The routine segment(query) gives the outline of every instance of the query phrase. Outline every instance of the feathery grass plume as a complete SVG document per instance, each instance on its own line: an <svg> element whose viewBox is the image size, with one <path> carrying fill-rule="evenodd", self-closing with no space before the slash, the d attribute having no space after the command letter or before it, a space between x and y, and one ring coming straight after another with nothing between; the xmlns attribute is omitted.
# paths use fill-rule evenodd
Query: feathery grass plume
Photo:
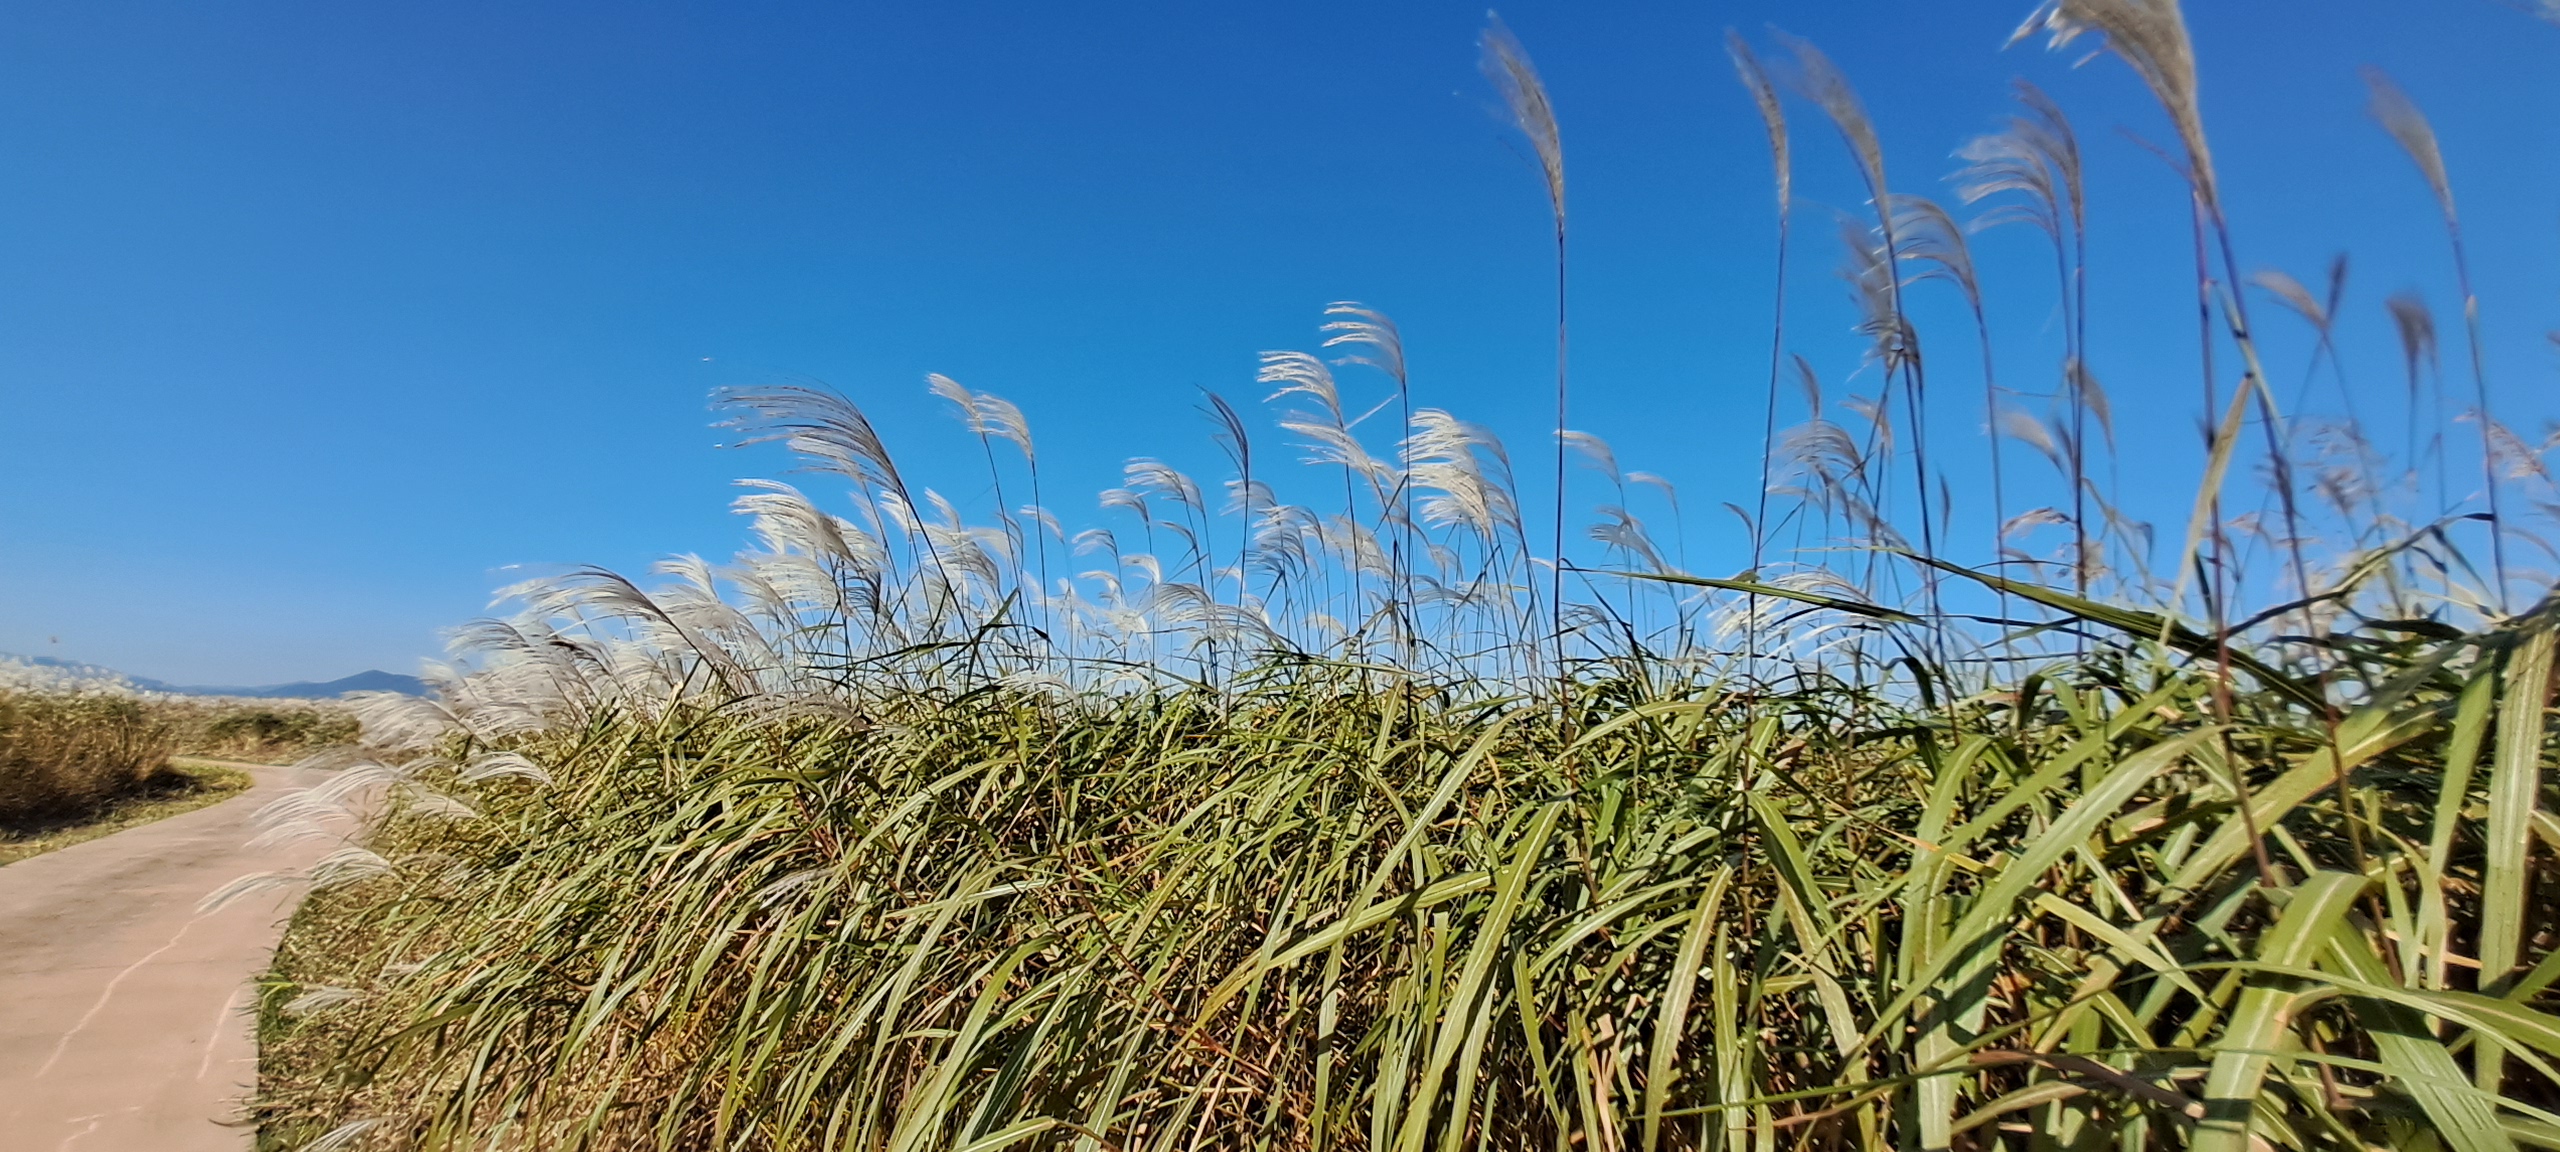
<svg viewBox="0 0 2560 1152"><path fill-rule="evenodd" d="M1677 558L1684 571L1687 563L1685 544L1685 519L1676 487L1666 478L1653 472L1637 470L1625 474L1625 483L1640 487L1651 487L1658 491L1670 509L1675 530L1675 546ZM1757 526L1752 526L1753 535L1757 535Z"/></svg>
<svg viewBox="0 0 2560 1152"><path fill-rule="evenodd" d="M1501 95L1515 127L1529 140L1542 170L1552 212L1556 255L1556 377L1554 433L1558 436L1554 460L1555 495L1552 521L1549 605L1556 676L1567 676L1563 600L1563 548L1566 499L1566 448L1561 438L1568 425L1567 220L1564 159L1558 124L1546 91L1524 47L1495 14L1488 12L1488 23L1481 36L1480 69Z"/></svg>
<svg viewBox="0 0 2560 1152"><path fill-rule="evenodd" d="M1764 565L1772 462L1777 448L1777 401L1784 350L1787 258L1790 237L1792 175L1788 125L1782 104L1765 68L1738 32L1728 27L1725 36L1727 52L1762 121L1770 149L1778 226L1773 275L1770 362L1764 406L1764 436L1755 512L1751 519L1752 570L1755 576ZM1758 657L1760 606L1756 591L1746 600L1746 654ZM1818 400L1813 415L1819 417Z"/></svg>
<svg viewBox="0 0 2560 1152"><path fill-rule="evenodd" d="M1023 457L1032 487L1032 503L1017 511L1032 521L1035 535L1045 528L1052 536L1058 534L1055 517L1048 511L1042 491L1038 458L1027 418L1017 405L995 394L981 392L975 396L979 418L989 433L1014 444ZM1048 593L1049 572L1047 554L1048 536L1037 536L1037 550L1043 601Z"/></svg>
<svg viewBox="0 0 2560 1152"><path fill-rule="evenodd" d="M1990 468L1993 542L1991 561L1996 567L2001 555L2001 526L2007 521L2004 480L1998 433L1998 395L1992 342L1980 286L1965 231L1941 205L1924 196L1896 194L1891 199L1896 229L1903 239L1902 260L1921 269L1917 275L1906 277L1906 282L1928 279L1944 281L1957 289L1975 323L1984 389L1984 434L1988 442ZM2008 615L2006 593L2001 596L2003 618Z"/></svg>
<svg viewBox="0 0 2560 1152"><path fill-rule="evenodd" d="M2422 367L2441 378L2437 327L2431 310L2415 291L2399 291L2385 301L2403 352L2406 386L2404 461L2414 474L2424 465L2417 446L2418 428L2422 426L2419 411ZM2449 485L2442 474L2445 468L2439 444L2434 448L2438 463L2440 500L2449 501ZM2425 422L2435 440L2441 441L2441 402Z"/></svg>
<svg viewBox="0 0 2560 1152"><path fill-rule="evenodd" d="M2503 606L2508 591L2504 540L2508 527L2501 514L2500 483L2496 472L2489 430L2494 419L2489 400L2483 344L2479 329L2479 306L2468 268L2467 253L2451 185L2436 137L2424 115L2388 75L2378 68L2367 66L2362 73L2370 92L2369 111L2417 165L2436 199L2445 222L2463 307L2481 439L2482 474L2496 584L2492 601Z"/></svg>
<svg viewBox="0 0 2560 1152"><path fill-rule="evenodd" d="M1244 577L1244 566L1251 564L1252 526L1261 503L1254 479L1249 431L1239 413L1220 394L1203 388L1202 393L1208 403L1204 411L1210 418L1214 429L1213 440L1227 455L1239 478L1234 493L1236 508L1244 514L1245 528L1239 549L1238 593L1240 604L1251 594Z"/></svg>
<svg viewBox="0 0 2560 1152"><path fill-rule="evenodd" d="M1888 219L1887 194L1889 190L1881 144L1859 97L1842 72L1819 48L1801 38L1779 31L1772 34L1793 53L1797 67L1796 81L1799 92L1822 110L1842 136L1862 174L1881 221Z"/></svg>
<svg viewBox="0 0 2560 1152"><path fill-rule="evenodd" d="M1602 513L1621 522L1602 534L1602 527L1594 527L1591 538L1606 543L1622 542L1632 535L1642 536L1641 525L1623 510L1628 501L1625 476L1620 470L1614 450L1603 437L1586 431L1568 429L1558 437L1569 451L1581 457L1590 469L1608 478L1616 492L1617 504L1601 506ZM1632 579L1624 582L1631 602L1634 594ZM1630 549L1630 555L1648 554Z"/></svg>
<svg viewBox="0 0 2560 1152"><path fill-rule="evenodd" d="M1894 193L1888 197L1902 263L1919 271L1900 277L1903 286L1931 279L1954 286L1975 320L1986 377L1986 395L1995 394L1996 385L1991 381L1991 349L1981 290L1965 231L1942 206L1925 196Z"/></svg>
<svg viewBox="0 0 2560 1152"><path fill-rule="evenodd" d="M2104 38L2104 47L2132 68L2170 119L2185 153L2188 178L2211 217L2221 218L2220 200L2201 114L2193 49L2178 0L2045 0L2010 37L2013 44L2041 30L2048 35L2050 47L2059 49L2092 30Z"/></svg>
<svg viewBox="0 0 2560 1152"><path fill-rule="evenodd" d="M733 447L780 442L792 451L858 483L887 490L912 504L912 497L884 443L859 407L839 394L821 389L795 385L761 389L726 390L714 398L720 406L742 410L740 415L717 425L747 433Z"/></svg>
<svg viewBox="0 0 2560 1152"><path fill-rule="evenodd" d="M914 499L882 439L860 408L841 395L821 388L787 385L767 388L724 390L714 395L717 406L739 410L739 414L716 425L746 434L731 447L779 442L793 452L884 497L884 506L912 508ZM906 524L911 549L923 553L946 592L953 586L937 552ZM952 604L936 603L935 619Z"/></svg>
<svg viewBox="0 0 2560 1152"><path fill-rule="evenodd" d="M2249 282L2265 291L2314 327L2316 335L2325 340L2332 318L2324 304L2293 276L2278 269L2266 269L2250 275Z"/></svg>
<svg viewBox="0 0 2560 1152"><path fill-rule="evenodd" d="M2052 171L2061 192L2060 206L2064 211L2063 220L2074 234L2084 234L2087 216L2085 183L2081 155L2075 129L2059 105L2040 87L2022 77L2012 79L2012 95L2026 110L2026 116L2013 118L2013 130Z"/></svg>
<svg viewBox="0 0 2560 1152"><path fill-rule="evenodd" d="M1524 47L1496 14L1488 12L1488 22L1480 37L1481 54L1479 67L1501 98L1514 126L1529 141L1540 166L1558 230L1563 229L1566 213L1565 172L1559 127L1547 93Z"/></svg>
<svg viewBox="0 0 2560 1152"><path fill-rule="evenodd" d="M1590 468L1608 478L1623 496L1625 479L1620 471L1614 451L1605 439L1596 434L1580 430L1568 430L1560 435L1563 442L1571 452L1581 455Z"/></svg>
<svg viewBox="0 0 2560 1152"><path fill-rule="evenodd" d="M2340 405L2351 423L2358 421L2352 391L2347 384L2343 362L2337 355L2334 340L2334 328L2346 286L2349 261L2343 251L2334 257L2328 268L2324 295L2318 297L2290 274L2271 268L2252 274L2249 281L2313 327L2316 339L2314 353L2307 368L2296 407L2307 401L2310 384L2324 358L2331 366L2338 385Z"/></svg>
<svg viewBox="0 0 2560 1152"><path fill-rule="evenodd" d="M1791 207L1791 171L1789 131L1782 104L1764 66L1736 30L1728 28L1725 34L1726 48L1740 81L1750 96L1763 124L1771 153L1776 203L1782 220Z"/></svg>
<svg viewBox="0 0 2560 1152"><path fill-rule="evenodd" d="M1000 472L992 447L995 430L982 396L974 393L950 377L937 373L928 373L927 380L929 393L950 403L966 429L979 440L990 480L999 521L1018 549L1020 530L1013 518L1006 500ZM1003 595L1002 582L998 581L996 594Z"/></svg>
<svg viewBox="0 0 2560 1152"><path fill-rule="evenodd" d="M2368 111L2419 169L2445 218L2450 222L2458 219L2454 196L2438 142L2429 122L2401 88L2380 68L2368 65L2360 73L2369 90Z"/></svg>
<svg viewBox="0 0 2560 1152"><path fill-rule="evenodd" d="M1324 314L1331 318L1319 329L1328 334L1322 347L1363 346L1372 351L1345 355L1337 363L1367 365L1387 374L1395 384L1399 437L1411 431L1413 414L1409 378L1401 336L1394 322L1382 312L1348 300L1329 303ZM1412 664L1413 593L1409 564L1415 562L1412 491L1405 471L1409 462L1399 459L1393 470L1394 484L1390 493L1380 501L1380 520L1393 523L1392 568L1396 600L1392 616L1406 665Z"/></svg>
<svg viewBox="0 0 2560 1152"><path fill-rule="evenodd" d="M1370 456L1353 431L1340 399L1339 388L1326 361L1304 352L1263 352L1256 382L1280 386L1264 398L1266 403L1294 395L1311 396L1320 407L1316 414L1292 411L1281 421L1281 428L1307 437L1316 454L1309 461L1335 464L1342 468L1343 516L1357 517L1356 481L1366 481L1380 506L1382 518L1393 515L1380 474L1391 469ZM1361 616L1365 569L1356 564L1348 565L1348 604L1343 619Z"/></svg>

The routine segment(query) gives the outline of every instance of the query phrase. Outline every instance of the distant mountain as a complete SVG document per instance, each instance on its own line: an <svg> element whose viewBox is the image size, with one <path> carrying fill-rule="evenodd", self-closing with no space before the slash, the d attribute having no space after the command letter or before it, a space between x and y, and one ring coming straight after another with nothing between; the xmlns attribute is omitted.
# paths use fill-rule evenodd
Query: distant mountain
<svg viewBox="0 0 2560 1152"><path fill-rule="evenodd" d="M314 699L333 698L353 692L389 692L422 696L429 692L418 677L373 670L325 682L300 682L261 686L184 686L125 674L109 668L50 657L29 657L0 653L0 687L16 683L35 688L107 690L199 696Z"/></svg>
<svg viewBox="0 0 2560 1152"><path fill-rule="evenodd" d="M222 686L171 686L140 680L135 681L154 690L189 695L264 698L292 698L309 699L332 698L355 692L390 692L416 696L427 695L427 688L420 678L377 670L370 670L327 682L302 682L252 687Z"/></svg>

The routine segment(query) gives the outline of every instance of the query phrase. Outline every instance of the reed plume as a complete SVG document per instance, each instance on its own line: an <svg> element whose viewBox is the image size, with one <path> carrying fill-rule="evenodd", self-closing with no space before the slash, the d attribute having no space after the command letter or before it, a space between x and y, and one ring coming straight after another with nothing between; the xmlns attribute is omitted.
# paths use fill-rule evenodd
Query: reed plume
<svg viewBox="0 0 2560 1152"><path fill-rule="evenodd" d="M2208 230L2218 246L2226 284L2237 284L2240 276L2203 125L2192 46L2177 0L2046 0L2013 35L2012 44L2042 29L2056 50L2092 30L2103 36L2104 46L2138 75L2173 124L2185 156L2177 165L2189 188L2195 223L2197 274L2202 316L2208 417L2212 407L2211 333L2215 295L2205 245ZM2301 573L2299 525L2272 400L2245 312L2245 299L2233 291L2222 296L2223 320L2243 360L2244 377L2211 435L2206 468L2191 512L2171 604L2181 599L2190 564L2211 530L2214 580L2226 573L2220 508L2225 480L2248 407L2254 399L2261 409L2297 572ZM2234 777L2263 887L2277 887L2276 872L2255 822L2253 801ZM2217 716L2228 721L2231 704L2231 654L2226 640L2216 645ZM2216 635L2228 637L2223 624L2227 600L2207 585L2207 609ZM2310 596L2307 579L2301 579L2305 599Z"/></svg>
<svg viewBox="0 0 2560 1152"><path fill-rule="evenodd" d="M2416 292L2405 291L2394 294L2385 301L2403 353L2407 389L2404 458L2413 471L2423 464L2415 442L2420 422L2419 403L2422 364L2430 373L2440 375L2437 327L2431 310ZM2440 441L2441 401L2425 423ZM2444 464L2438 444L2439 500L2449 499L2447 482L2441 474Z"/></svg>
<svg viewBox="0 0 2560 1152"><path fill-rule="evenodd" d="M2000 557L1999 527L2006 522L2004 483L1998 433L1998 395L1992 342L1981 286L1964 230L1942 206L1923 196L1897 195L1891 199L1896 228L1903 238L1903 261L1920 269L1905 282L1927 279L1943 281L1956 289L1976 326L1985 398L1985 433L1989 440L1994 543L1991 560L1996 566Z"/></svg>
<svg viewBox="0 0 2560 1152"><path fill-rule="evenodd" d="M1000 524L1019 548L1020 530L1007 504L1000 473L992 447L993 433L982 398L948 376L933 372L927 378L929 393L951 404L963 425L980 443L991 483L995 507Z"/></svg>
<svg viewBox="0 0 2560 1152"><path fill-rule="evenodd" d="M2103 37L2106 49L2132 68L2170 119L2185 153L2185 171L2210 215L2220 218L2220 199L2202 119L2192 45L2177 0L2047 0L2011 35L2013 44L2043 30L2055 49L2093 31Z"/></svg>

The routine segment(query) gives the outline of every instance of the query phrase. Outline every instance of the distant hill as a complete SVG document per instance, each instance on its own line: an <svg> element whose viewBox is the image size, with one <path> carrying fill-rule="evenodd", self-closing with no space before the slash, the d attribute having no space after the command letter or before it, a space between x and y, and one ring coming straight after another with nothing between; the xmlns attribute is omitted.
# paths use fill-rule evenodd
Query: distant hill
<svg viewBox="0 0 2560 1152"><path fill-rule="evenodd" d="M352 692L388 692L426 696L427 686L417 677L374 670L324 682L307 681L263 686L188 686L128 675L109 668L50 657L31 657L0 653L0 688L15 683L38 688L113 690L199 696L318 699L338 697Z"/></svg>
<svg viewBox="0 0 2560 1152"><path fill-rule="evenodd" d="M303 682L251 687L229 686L170 686L155 681L135 680L137 684L154 690L189 695L265 698L333 698L353 692L389 692L420 696L427 695L426 685L419 678L377 670L370 670L326 682Z"/></svg>

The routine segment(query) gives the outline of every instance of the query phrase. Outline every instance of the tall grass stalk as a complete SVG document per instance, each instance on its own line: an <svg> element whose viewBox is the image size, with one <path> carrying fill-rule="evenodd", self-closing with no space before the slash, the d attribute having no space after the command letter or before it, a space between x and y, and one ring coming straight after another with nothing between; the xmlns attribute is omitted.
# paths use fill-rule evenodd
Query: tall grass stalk
<svg viewBox="0 0 2560 1152"><path fill-rule="evenodd" d="M1726 49L1763 125L1770 149L1776 207L1777 234L1773 261L1771 337L1767 389L1764 404L1764 433L1751 534L1751 580L1764 580L1770 496L1773 481L1771 467L1776 447L1779 382L1785 354L1785 317L1788 254L1792 213L1792 172L1788 127L1783 107L1765 69L1740 34L1729 28L1726 33ZM1755 660L1760 654L1761 600L1755 592L1746 599L1745 653Z"/></svg>
<svg viewBox="0 0 2560 1152"><path fill-rule="evenodd" d="M1564 556L1563 549L1567 493L1566 433L1568 429L1568 219L1565 196L1565 174L1560 132L1550 99L1525 49L1497 17L1491 17L1481 37L1481 68L1503 100L1515 126L1530 143L1540 169L1551 210L1555 252L1555 331L1554 512L1552 523L1549 607L1556 677L1568 676L1563 591Z"/></svg>

